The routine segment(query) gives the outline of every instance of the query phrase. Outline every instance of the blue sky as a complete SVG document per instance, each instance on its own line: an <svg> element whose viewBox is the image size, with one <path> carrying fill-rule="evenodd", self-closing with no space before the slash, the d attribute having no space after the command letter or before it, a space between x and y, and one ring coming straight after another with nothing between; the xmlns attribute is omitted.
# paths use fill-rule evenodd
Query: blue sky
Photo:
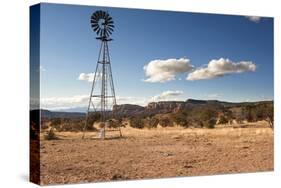
<svg viewBox="0 0 281 188"><path fill-rule="evenodd" d="M41 79L41 103L44 108L55 109L64 109L86 106L91 87L91 83L87 81L78 79L81 73L87 74L94 71L96 63L100 41L95 39L96 35L92 30L90 24L90 17L93 12L100 9L108 11L114 20L115 30L112 36L114 40L109 44L114 82L118 103L133 103L144 105L151 101L166 100L185 100L189 98L202 99L215 99L229 101L248 101L273 100L273 18L267 18L236 16L179 12L113 8L103 7L42 4L41 9L41 42L40 47Z"/></svg>

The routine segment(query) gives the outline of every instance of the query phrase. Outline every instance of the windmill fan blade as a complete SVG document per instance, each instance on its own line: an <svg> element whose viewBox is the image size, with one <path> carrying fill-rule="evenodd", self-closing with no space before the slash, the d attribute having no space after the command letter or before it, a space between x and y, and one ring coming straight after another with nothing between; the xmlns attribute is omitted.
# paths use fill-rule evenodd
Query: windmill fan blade
<svg viewBox="0 0 281 188"><path fill-rule="evenodd" d="M95 17L96 20L99 20L99 14L100 13L96 12Z"/></svg>
<svg viewBox="0 0 281 188"><path fill-rule="evenodd" d="M105 16L105 20L106 20L110 17L108 13L106 12Z"/></svg>
<svg viewBox="0 0 281 188"><path fill-rule="evenodd" d="M111 36L112 33L113 32L108 29L107 31Z"/></svg>
<svg viewBox="0 0 281 188"><path fill-rule="evenodd" d="M91 26L94 28L98 28L100 26L97 24L92 24Z"/></svg>
<svg viewBox="0 0 281 188"><path fill-rule="evenodd" d="M97 11L95 12L96 18L97 20L99 17L99 11Z"/></svg>
<svg viewBox="0 0 281 188"><path fill-rule="evenodd" d="M114 31L114 29L110 27L107 27L108 30L112 32Z"/></svg>
<svg viewBox="0 0 281 188"><path fill-rule="evenodd" d="M97 11L93 14L97 17L98 17L98 15L99 11Z"/></svg>
<svg viewBox="0 0 281 188"><path fill-rule="evenodd" d="M95 13L91 16L91 20L92 19L96 20L97 18L97 14Z"/></svg>
<svg viewBox="0 0 281 188"><path fill-rule="evenodd" d="M105 18L106 12L102 11L102 18Z"/></svg>
<svg viewBox="0 0 281 188"><path fill-rule="evenodd" d="M94 27L93 25L93 29L95 32L100 28L97 26Z"/></svg>
<svg viewBox="0 0 281 188"><path fill-rule="evenodd" d="M111 21L112 19L112 17L110 15L107 20L107 21Z"/></svg>
<svg viewBox="0 0 281 188"><path fill-rule="evenodd" d="M108 38L109 35L108 30L105 30L105 34Z"/></svg>
<svg viewBox="0 0 281 188"><path fill-rule="evenodd" d="M92 25L91 23L92 27L99 27L98 23L92 23Z"/></svg>
<svg viewBox="0 0 281 188"><path fill-rule="evenodd" d="M113 22L113 20L111 19L106 19L105 21L108 23Z"/></svg>
<svg viewBox="0 0 281 188"><path fill-rule="evenodd" d="M110 24L106 26L114 28L114 25Z"/></svg>
<svg viewBox="0 0 281 188"><path fill-rule="evenodd" d="M102 16L102 11L99 11L98 14L98 15L99 20Z"/></svg>
<svg viewBox="0 0 281 188"><path fill-rule="evenodd" d="M108 21L105 23L109 25L115 23L112 21Z"/></svg>
<svg viewBox="0 0 281 188"><path fill-rule="evenodd" d="M99 34L101 30L102 29L98 28L97 33L98 36Z"/></svg>
<svg viewBox="0 0 281 188"><path fill-rule="evenodd" d="M95 20L91 20L92 25L93 24L97 24L98 22Z"/></svg>
<svg viewBox="0 0 281 188"><path fill-rule="evenodd" d="M90 19L97 20L97 16L98 15L94 14L90 17L92 18Z"/></svg>
<svg viewBox="0 0 281 188"><path fill-rule="evenodd" d="M103 32L104 34L103 30L102 28L99 34L101 36L103 36Z"/></svg>

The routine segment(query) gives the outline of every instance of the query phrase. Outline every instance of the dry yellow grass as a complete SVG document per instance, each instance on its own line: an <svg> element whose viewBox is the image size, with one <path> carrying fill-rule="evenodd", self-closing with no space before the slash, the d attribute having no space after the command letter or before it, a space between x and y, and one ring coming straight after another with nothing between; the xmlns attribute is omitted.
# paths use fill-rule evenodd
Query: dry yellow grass
<svg viewBox="0 0 281 188"><path fill-rule="evenodd" d="M149 129L136 129L127 127L121 129L124 137L120 139L113 139L118 133L107 134L108 139L102 140L96 139L99 133L93 132L87 132L85 141L81 139L83 133L64 132L56 133L60 140L42 141L41 146L41 176L42 184L48 184L69 183L99 181L134 179L153 178L183 176L206 175L226 173L251 172L273 170L273 131L269 128L227 128L205 129L186 129L178 127Z"/></svg>

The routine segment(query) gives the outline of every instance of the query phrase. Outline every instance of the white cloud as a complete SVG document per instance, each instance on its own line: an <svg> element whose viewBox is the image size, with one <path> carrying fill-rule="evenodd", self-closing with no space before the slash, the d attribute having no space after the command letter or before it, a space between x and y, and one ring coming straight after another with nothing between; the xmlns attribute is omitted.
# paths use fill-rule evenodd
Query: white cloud
<svg viewBox="0 0 281 188"><path fill-rule="evenodd" d="M246 16L247 19L251 21L256 23L260 22L260 21L262 18L258 16Z"/></svg>
<svg viewBox="0 0 281 188"><path fill-rule="evenodd" d="M175 80L176 75L180 73L186 73L192 70L193 70L193 65L190 64L190 60L185 58L180 58L178 59L156 60L151 61L146 65L142 68L144 68L145 74L148 78L143 81L148 82L154 83L158 82L163 83L168 81Z"/></svg>
<svg viewBox="0 0 281 188"><path fill-rule="evenodd" d="M57 97L41 98L40 100L41 104L41 108L51 110L63 110L75 108L83 108L87 107L89 100L89 95L75 95L77 96L65 97ZM179 100L178 96L182 95L184 93L181 91L171 91L167 90L169 91L165 91L158 95L156 95L152 97L143 97L121 96L116 96L117 104L134 104L142 106L146 106L149 102L153 102L169 100ZM94 99L93 103L97 106L99 102L99 98L92 98Z"/></svg>
<svg viewBox="0 0 281 188"><path fill-rule="evenodd" d="M55 109L55 110L72 108L88 106L87 105L89 99L89 95L75 95L77 96L65 97L55 97L45 98L41 98L40 103L41 101L41 108L46 109Z"/></svg>
<svg viewBox="0 0 281 188"><path fill-rule="evenodd" d="M94 82L93 81L95 74L96 73L80 73L80 76L79 74L78 80L86 81L90 82ZM96 80L100 79L102 74L97 74L96 79Z"/></svg>
<svg viewBox="0 0 281 188"><path fill-rule="evenodd" d="M158 95L156 95L152 97L151 97L150 101L153 102L151 101L155 102L159 101L172 100L178 100L178 96L182 95L183 93L183 91L173 91L167 90L169 91L165 91Z"/></svg>
<svg viewBox="0 0 281 188"><path fill-rule="evenodd" d="M211 79L224 76L224 75L231 74L247 72L254 72L256 69L256 65L250 61L242 61L235 63L228 59L221 58L217 60L215 59L210 61L206 68L205 67L199 68L189 74L186 79L189 80L196 80Z"/></svg>
<svg viewBox="0 0 281 188"><path fill-rule="evenodd" d="M116 96L117 105L118 104L133 104L137 105L144 106L147 104L147 98L143 97L136 97L124 96L126 97L122 96L124 97L120 96Z"/></svg>
<svg viewBox="0 0 281 188"><path fill-rule="evenodd" d="M41 108L45 109L54 110L62 110L74 108L80 108L87 107L89 100L89 95L75 95L77 96L65 97L57 97L41 98L40 103L41 101ZM117 104L135 104L143 106L147 104L147 99L143 97L124 97L116 96ZM98 98L92 98L93 102L96 106L100 103L100 99Z"/></svg>
<svg viewBox="0 0 281 188"><path fill-rule="evenodd" d="M206 98L212 99L216 99L220 97L221 95L217 93L213 93L205 95L208 97Z"/></svg>

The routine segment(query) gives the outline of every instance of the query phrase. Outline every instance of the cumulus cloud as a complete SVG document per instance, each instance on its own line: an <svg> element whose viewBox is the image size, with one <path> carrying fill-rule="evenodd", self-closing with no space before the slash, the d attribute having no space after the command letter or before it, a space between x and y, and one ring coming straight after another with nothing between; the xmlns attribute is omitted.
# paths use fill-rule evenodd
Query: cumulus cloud
<svg viewBox="0 0 281 188"><path fill-rule="evenodd" d="M246 16L247 19L251 21L256 23L260 22L261 18L262 17L256 16Z"/></svg>
<svg viewBox="0 0 281 188"><path fill-rule="evenodd" d="M74 108L80 108L87 107L89 100L89 95L75 95L77 96L63 97L57 97L41 98L40 103L41 101L41 108L45 109L54 110L64 110ZM147 104L147 99L143 97L126 97L116 96L117 104L135 104L143 106ZM94 106L95 105L96 106L100 103L100 99L98 98L92 98Z"/></svg>
<svg viewBox="0 0 281 188"><path fill-rule="evenodd" d="M78 75L78 80L86 81L90 82L94 82L93 81L95 74L96 73L80 73L79 77ZM101 75L103 74L97 74L96 76L96 80L101 78Z"/></svg>
<svg viewBox="0 0 281 188"><path fill-rule="evenodd" d="M145 72L146 77L149 77L144 80L144 81L154 83L158 82L163 83L168 81L175 80L177 74L182 73L186 73L192 70L193 70L193 65L190 64L190 60L185 58L180 58L178 59L156 60L151 61L146 65L143 68Z"/></svg>
<svg viewBox="0 0 281 188"><path fill-rule="evenodd" d="M177 97L183 94L183 91L177 91L179 90L174 91L168 90L169 91L165 91L158 95L156 95L152 97L151 97L150 101L156 102L159 101L171 100L175 100L179 99Z"/></svg>
<svg viewBox="0 0 281 188"><path fill-rule="evenodd" d="M41 108L51 110L64 110L76 108L83 108L87 107L89 100L89 95L75 95L77 96L65 97L57 97L41 98L40 101ZM169 100L179 100L178 96L182 95L184 93L181 91L173 91L167 90L169 91L165 91L158 95L156 95L152 97L144 97L122 96L116 96L117 104L134 104L142 106L146 106L149 102L153 102ZM93 103L96 107L100 102L98 98L91 98L94 100Z"/></svg>
<svg viewBox="0 0 281 188"><path fill-rule="evenodd" d="M65 97L59 97L41 98L40 100L41 104L41 108L45 109L56 110L72 108L88 106L87 105L89 99L89 95L75 95L77 96Z"/></svg>
<svg viewBox="0 0 281 188"><path fill-rule="evenodd" d="M144 106L147 104L147 98L143 97L139 97L125 96L116 96L117 105L118 104L133 104L137 105Z"/></svg>
<svg viewBox="0 0 281 188"><path fill-rule="evenodd" d="M235 63L228 59L221 58L217 60L215 59L210 61L206 68L205 67L199 68L189 74L186 79L189 80L196 80L211 79L224 76L230 74L240 73L247 72L254 72L256 69L256 65L250 61L242 61Z"/></svg>
<svg viewBox="0 0 281 188"><path fill-rule="evenodd" d="M210 99L216 99L220 97L221 95L222 94L214 93L210 93L212 94L207 94L206 97Z"/></svg>

